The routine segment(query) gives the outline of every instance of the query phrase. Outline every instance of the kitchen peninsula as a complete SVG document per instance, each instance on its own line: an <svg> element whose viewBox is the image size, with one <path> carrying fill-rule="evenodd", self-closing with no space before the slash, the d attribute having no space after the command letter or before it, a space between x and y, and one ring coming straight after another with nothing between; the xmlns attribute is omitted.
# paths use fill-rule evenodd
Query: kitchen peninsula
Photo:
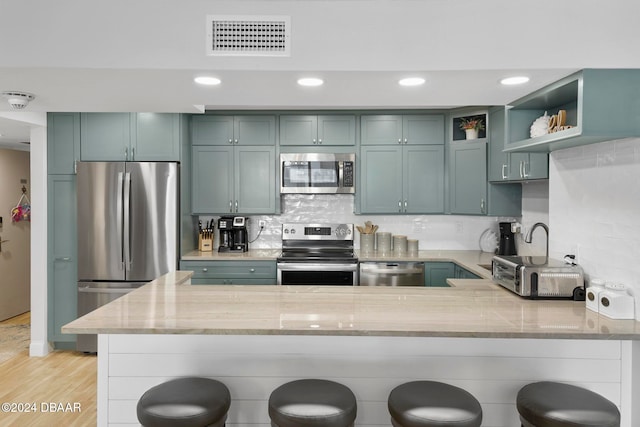
<svg viewBox="0 0 640 427"><path fill-rule="evenodd" d="M484 425L512 427L518 423L514 397L521 385L545 378L577 384L601 393L620 407L625 427L636 425L640 419L632 404L638 393L640 362L640 323L632 320L615 321L586 310L583 303L570 301L531 301L520 298L487 280L452 280L450 288L270 286L190 286L191 272L176 272L162 277L129 294L63 327L63 333L100 333L98 365L98 426L136 424L135 405L143 391L172 377L193 375L218 378L230 388L232 400L228 426L268 426L267 399L273 389L292 378L311 377L338 379L353 390L358 400L357 426L390 425L385 402L389 391L397 384L415 378L430 378L461 386L477 396L484 410Z"/></svg>

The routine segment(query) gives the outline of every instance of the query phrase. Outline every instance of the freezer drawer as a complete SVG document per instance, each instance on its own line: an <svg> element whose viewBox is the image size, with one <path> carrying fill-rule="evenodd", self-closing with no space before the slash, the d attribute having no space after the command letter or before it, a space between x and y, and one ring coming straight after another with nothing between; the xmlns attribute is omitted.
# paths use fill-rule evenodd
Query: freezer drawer
<svg viewBox="0 0 640 427"><path fill-rule="evenodd" d="M78 282L78 317L82 316L146 284L146 282ZM97 335L93 334L77 334L77 350L80 351L93 353L97 352Z"/></svg>
<svg viewBox="0 0 640 427"><path fill-rule="evenodd" d="M424 262L360 262L360 286L424 286Z"/></svg>

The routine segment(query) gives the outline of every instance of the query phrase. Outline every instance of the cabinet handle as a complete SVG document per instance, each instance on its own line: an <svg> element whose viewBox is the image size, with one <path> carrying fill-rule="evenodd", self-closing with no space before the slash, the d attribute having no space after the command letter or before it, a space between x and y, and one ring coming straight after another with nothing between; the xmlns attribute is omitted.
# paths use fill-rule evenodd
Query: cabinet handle
<svg viewBox="0 0 640 427"><path fill-rule="evenodd" d="M520 171L520 178L521 178L525 177L523 175L523 161L520 161L519 167Z"/></svg>
<svg viewBox="0 0 640 427"><path fill-rule="evenodd" d="M485 210L485 199L483 198L481 198L480 209L481 207L481 212L482 214L486 213Z"/></svg>
<svg viewBox="0 0 640 427"><path fill-rule="evenodd" d="M400 144L402 144L402 140L400 137L398 140L399 145Z"/></svg>
<svg viewBox="0 0 640 427"><path fill-rule="evenodd" d="M135 161L135 149L133 146L131 149L131 160L134 161Z"/></svg>
<svg viewBox="0 0 640 427"><path fill-rule="evenodd" d="M256 272L255 271L255 268L251 268L250 271L252 273Z"/></svg>
<svg viewBox="0 0 640 427"><path fill-rule="evenodd" d="M234 141L235 144L238 144L238 140L236 138Z"/></svg>
<svg viewBox="0 0 640 427"><path fill-rule="evenodd" d="M523 161L523 178L527 178L529 177L529 173L527 173L527 162L525 161Z"/></svg>
<svg viewBox="0 0 640 427"><path fill-rule="evenodd" d="M318 139L318 143L321 144L322 144L322 139Z"/></svg>
<svg viewBox="0 0 640 427"><path fill-rule="evenodd" d="M208 268L202 268L202 272L206 272L204 273L208 272Z"/></svg>
<svg viewBox="0 0 640 427"><path fill-rule="evenodd" d="M124 152L124 156L125 160L128 160L128 148L125 148Z"/></svg>
<svg viewBox="0 0 640 427"><path fill-rule="evenodd" d="M71 260L71 258L69 257L58 257L54 258L55 261L59 261L70 262Z"/></svg>
<svg viewBox="0 0 640 427"><path fill-rule="evenodd" d="M229 144L233 144L233 139L229 139L228 143L229 141Z"/></svg>
<svg viewBox="0 0 640 427"><path fill-rule="evenodd" d="M408 143L408 139L406 137L404 140L405 145L406 144Z"/></svg>
<svg viewBox="0 0 640 427"><path fill-rule="evenodd" d="M236 200L235 203L235 213L239 212L238 211L238 200Z"/></svg>
<svg viewBox="0 0 640 427"><path fill-rule="evenodd" d="M398 204L399 212L402 212L402 200L399 200Z"/></svg>
<svg viewBox="0 0 640 427"><path fill-rule="evenodd" d="M74 160L74 174L77 174L77 166L78 160L76 160L78 159Z"/></svg>
<svg viewBox="0 0 640 427"><path fill-rule="evenodd" d="M312 140L313 144L317 144L317 143L316 139L314 139Z"/></svg>
<svg viewBox="0 0 640 427"><path fill-rule="evenodd" d="M232 206L233 201L231 199L229 202L229 212L233 213L233 204Z"/></svg>
<svg viewBox="0 0 640 427"><path fill-rule="evenodd" d="M507 166L508 165L504 164L502 166L502 179L507 179L507 178L505 171Z"/></svg>

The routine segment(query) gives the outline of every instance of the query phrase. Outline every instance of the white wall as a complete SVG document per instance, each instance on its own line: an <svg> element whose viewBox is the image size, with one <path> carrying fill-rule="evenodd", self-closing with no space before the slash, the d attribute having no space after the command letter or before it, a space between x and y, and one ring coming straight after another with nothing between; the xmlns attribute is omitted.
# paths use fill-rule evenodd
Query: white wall
<svg viewBox="0 0 640 427"><path fill-rule="evenodd" d="M329 223L333 222L363 225L367 219L380 226L378 231L385 231L406 236L410 239L418 239L420 250L480 250L479 240L482 233L489 228L498 233L498 222L516 219L503 217L462 216L450 215L354 215L354 195L282 195L282 214L274 216L255 216L250 218L250 241L256 237L258 230L258 220L266 220L267 227L258 240L251 244L251 248L281 248L281 224L286 223ZM356 231L355 244L359 248L358 234ZM211 217L202 217L203 221Z"/></svg>
<svg viewBox="0 0 640 427"><path fill-rule="evenodd" d="M2 217L2 226L0 230L0 240L7 240L2 246L0 254L0 321L29 311L30 305L30 245L31 225L29 221L12 222L11 212L21 197L22 180L26 180L27 197L31 197L29 180L30 176L30 165L28 152L0 148L0 217Z"/></svg>
<svg viewBox="0 0 640 427"><path fill-rule="evenodd" d="M635 291L636 307L640 307L640 139L613 141L558 151L551 154L550 164L549 212L551 232L551 255L557 258L569 253L576 253L578 263L583 267L589 278L601 278L607 281L624 283ZM636 309L636 317L640 321L640 310Z"/></svg>
<svg viewBox="0 0 640 427"><path fill-rule="evenodd" d="M516 236L516 245L519 255L544 255L546 251L546 237L543 228L537 228L532 237L532 242L528 244L524 242L524 237L529 229L536 223L540 222L549 225L549 180L543 180L541 181L534 181L522 184L522 216L521 220L522 228L522 232Z"/></svg>

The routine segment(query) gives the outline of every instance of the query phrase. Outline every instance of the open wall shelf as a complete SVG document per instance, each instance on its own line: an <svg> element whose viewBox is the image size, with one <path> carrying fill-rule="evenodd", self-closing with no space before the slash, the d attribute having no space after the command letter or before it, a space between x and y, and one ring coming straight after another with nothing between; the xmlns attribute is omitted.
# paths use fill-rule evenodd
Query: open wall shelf
<svg viewBox="0 0 640 427"><path fill-rule="evenodd" d="M630 137L640 136L640 69L618 69L614 70L594 69L585 69L511 103L507 108L508 133L505 143L505 151L521 151L525 152L540 151L544 152L609 140ZM566 110L566 122L571 128L533 138L530 138L530 128L534 121L545 114L552 115L558 114L559 110Z"/></svg>

